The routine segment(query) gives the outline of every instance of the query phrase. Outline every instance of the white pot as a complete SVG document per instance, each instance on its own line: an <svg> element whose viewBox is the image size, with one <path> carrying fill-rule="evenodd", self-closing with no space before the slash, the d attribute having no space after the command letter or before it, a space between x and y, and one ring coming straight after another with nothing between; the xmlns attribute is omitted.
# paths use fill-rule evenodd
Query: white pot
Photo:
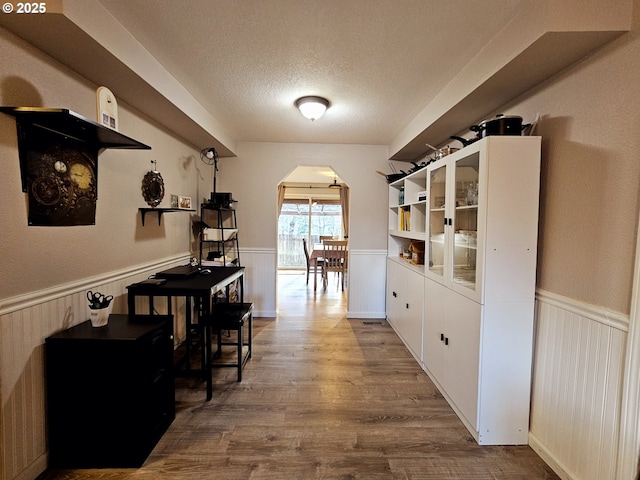
<svg viewBox="0 0 640 480"><path fill-rule="evenodd" d="M109 307L99 309L90 309L90 318L92 327L102 327L107 325L109 317Z"/></svg>

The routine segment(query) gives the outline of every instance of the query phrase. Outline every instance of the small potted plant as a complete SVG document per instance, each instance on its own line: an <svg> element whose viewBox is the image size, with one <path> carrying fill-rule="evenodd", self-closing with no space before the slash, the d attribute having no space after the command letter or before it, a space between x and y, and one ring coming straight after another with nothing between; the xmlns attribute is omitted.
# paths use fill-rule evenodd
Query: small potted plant
<svg viewBox="0 0 640 480"><path fill-rule="evenodd" d="M91 323L93 327L101 327L107 325L109 316L109 308L110 304L113 299L113 295L105 295L99 292L87 291L87 298L89 302L90 316Z"/></svg>

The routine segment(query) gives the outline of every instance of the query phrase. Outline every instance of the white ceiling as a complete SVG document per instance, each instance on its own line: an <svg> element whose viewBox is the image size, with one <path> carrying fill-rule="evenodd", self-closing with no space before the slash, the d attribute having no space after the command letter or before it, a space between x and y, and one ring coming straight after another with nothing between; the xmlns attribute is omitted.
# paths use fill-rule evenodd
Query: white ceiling
<svg viewBox="0 0 640 480"><path fill-rule="evenodd" d="M228 131L236 141L378 144L388 145L398 134L430 101L530 0L123 0L99 0L118 20ZM295 99L306 94L328 97L332 105L323 118L312 122L304 118L293 106Z"/></svg>

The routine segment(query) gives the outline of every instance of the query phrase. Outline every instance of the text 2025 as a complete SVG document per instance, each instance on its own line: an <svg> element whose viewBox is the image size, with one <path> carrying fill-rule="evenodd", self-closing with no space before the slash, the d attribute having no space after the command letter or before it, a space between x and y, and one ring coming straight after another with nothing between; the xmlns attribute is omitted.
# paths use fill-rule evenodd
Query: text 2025
<svg viewBox="0 0 640 480"><path fill-rule="evenodd" d="M31 3L17 3L15 13L20 14L39 14L46 13L46 2L33 2Z"/></svg>

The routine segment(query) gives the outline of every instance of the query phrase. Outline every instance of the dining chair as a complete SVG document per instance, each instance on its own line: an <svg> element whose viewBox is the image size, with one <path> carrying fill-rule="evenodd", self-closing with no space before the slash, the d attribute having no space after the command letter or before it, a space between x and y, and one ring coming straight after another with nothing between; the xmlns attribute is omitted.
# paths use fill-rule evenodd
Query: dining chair
<svg viewBox="0 0 640 480"><path fill-rule="evenodd" d="M322 243L326 240L334 240L334 237L330 235L320 235L319 238L320 243Z"/></svg>
<svg viewBox="0 0 640 480"><path fill-rule="evenodd" d="M312 268L315 276L318 272L322 274L323 263L324 263L322 258L318 258L312 259L310 255L306 239L302 238L303 244L304 252L306 260L306 273L307 271L306 279L306 283L309 284L309 276Z"/></svg>
<svg viewBox="0 0 640 480"><path fill-rule="evenodd" d="M324 262L323 269L323 285L326 290L328 283L328 272L335 272L338 276L338 281L341 281L342 289L344 291L345 279L345 275L347 270L348 256L348 240L325 240L323 243L323 258Z"/></svg>

